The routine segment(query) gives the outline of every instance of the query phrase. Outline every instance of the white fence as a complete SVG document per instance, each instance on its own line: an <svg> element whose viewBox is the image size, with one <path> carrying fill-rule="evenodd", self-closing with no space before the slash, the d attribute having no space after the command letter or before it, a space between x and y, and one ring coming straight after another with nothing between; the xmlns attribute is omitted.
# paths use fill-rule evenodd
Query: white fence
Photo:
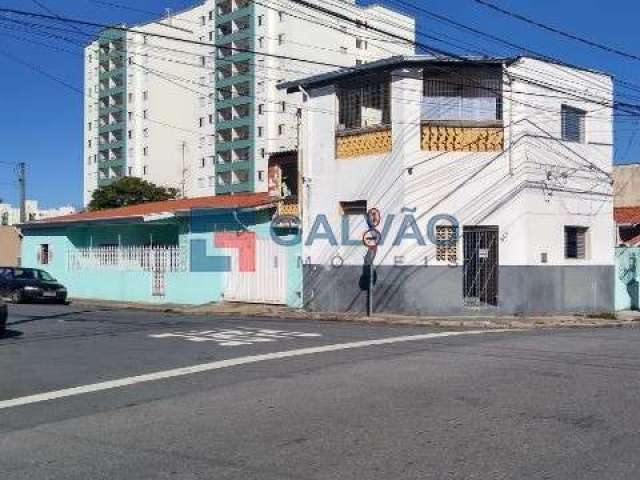
<svg viewBox="0 0 640 480"><path fill-rule="evenodd" d="M126 247L116 246L83 248L68 253L67 262L68 270L73 271L102 270L143 272L178 272L185 271L187 262L185 252L179 247L145 246Z"/></svg>

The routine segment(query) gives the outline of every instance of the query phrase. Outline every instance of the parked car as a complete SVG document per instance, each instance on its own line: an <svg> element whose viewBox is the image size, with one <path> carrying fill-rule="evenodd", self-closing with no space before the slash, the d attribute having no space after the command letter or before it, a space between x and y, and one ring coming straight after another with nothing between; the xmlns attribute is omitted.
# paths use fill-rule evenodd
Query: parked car
<svg viewBox="0 0 640 480"><path fill-rule="evenodd" d="M7 305L1 299L0 301L0 338L5 334L8 315Z"/></svg>
<svg viewBox="0 0 640 480"><path fill-rule="evenodd" d="M62 285L46 271L38 269L28 268L0 267L0 297L9 300L14 303L20 303L32 301L54 301L60 303L66 303L67 299L67 289Z"/></svg>

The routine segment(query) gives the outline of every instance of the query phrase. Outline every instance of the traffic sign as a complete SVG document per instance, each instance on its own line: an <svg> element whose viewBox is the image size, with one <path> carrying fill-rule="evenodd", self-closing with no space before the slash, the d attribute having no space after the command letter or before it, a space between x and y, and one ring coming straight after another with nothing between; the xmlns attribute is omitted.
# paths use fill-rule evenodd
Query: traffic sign
<svg viewBox="0 0 640 480"><path fill-rule="evenodd" d="M372 229L378 227L381 221L381 215L380 211L376 208L372 208L368 210L367 215L367 222L368 226Z"/></svg>
<svg viewBox="0 0 640 480"><path fill-rule="evenodd" d="M363 236L363 243L367 248L372 249L376 249L381 241L381 233L377 230L371 227Z"/></svg>

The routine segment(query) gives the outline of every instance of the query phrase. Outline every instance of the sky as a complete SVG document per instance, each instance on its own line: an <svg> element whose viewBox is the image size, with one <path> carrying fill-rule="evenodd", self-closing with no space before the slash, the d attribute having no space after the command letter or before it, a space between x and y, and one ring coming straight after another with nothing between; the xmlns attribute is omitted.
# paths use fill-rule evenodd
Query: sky
<svg viewBox="0 0 640 480"><path fill-rule="evenodd" d="M69 204L81 206L83 153L83 96L74 90L83 88L83 59L81 47L94 29L81 27L87 34L65 32L61 34L78 40L76 44L35 36L33 27L26 30L5 19L0 24L0 199L16 204L18 196L15 171L8 163L27 162L28 197L39 201L45 208ZM613 55L509 18L469 0L403 0L496 36L564 61L606 72L640 86L640 61ZM495 4L558 28L640 56L640 39L637 20L640 16L640 3L636 0L617 0L613 2L598 0L492 0ZM176 10L195 4L195 0L110 0L115 4L126 5L130 10L101 4L99 0L0 0L0 7L44 13L43 6L59 15L106 24L121 23L133 24L155 18L169 8ZM512 50L422 15L418 17L418 30L446 41L463 42L496 55L515 54ZM617 118L615 163L640 163L640 118ZM395 0L361 0L361 4L380 3L401 10ZM420 40L442 49L453 50L451 46L423 38ZM635 92L636 99L619 97L619 100L640 104L640 93Z"/></svg>

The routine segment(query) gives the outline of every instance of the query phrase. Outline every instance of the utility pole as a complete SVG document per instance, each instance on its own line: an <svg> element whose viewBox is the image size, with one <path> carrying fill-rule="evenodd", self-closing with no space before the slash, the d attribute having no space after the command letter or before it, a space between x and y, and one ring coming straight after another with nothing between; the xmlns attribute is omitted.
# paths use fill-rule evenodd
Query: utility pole
<svg viewBox="0 0 640 480"><path fill-rule="evenodd" d="M186 194L186 176L187 170L185 162L185 153L187 144L186 140L181 143L182 159L182 170L181 168L182 175L181 188L182 198L185 198Z"/></svg>
<svg viewBox="0 0 640 480"><path fill-rule="evenodd" d="M18 182L19 186L20 206L20 223L24 225L27 221L26 202L26 163L21 161L18 165Z"/></svg>
<svg viewBox="0 0 640 480"><path fill-rule="evenodd" d="M302 108L298 108L296 112L296 119L297 121L296 128L297 158L297 164L298 176L297 180L298 190L298 213L300 221L300 227L302 230L303 212L304 179L303 164L303 155L301 145L301 137L302 115Z"/></svg>

